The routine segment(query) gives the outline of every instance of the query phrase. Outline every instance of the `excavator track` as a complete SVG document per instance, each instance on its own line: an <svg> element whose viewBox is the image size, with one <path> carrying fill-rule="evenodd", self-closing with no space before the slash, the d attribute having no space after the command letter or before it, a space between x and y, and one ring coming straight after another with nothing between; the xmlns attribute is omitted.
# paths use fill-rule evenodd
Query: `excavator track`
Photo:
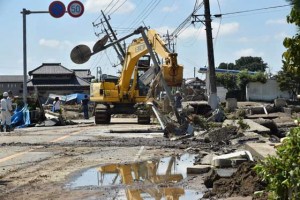
<svg viewBox="0 0 300 200"><path fill-rule="evenodd" d="M149 115L145 116L139 116L138 114L138 124L150 124L150 116Z"/></svg>
<svg viewBox="0 0 300 200"><path fill-rule="evenodd" d="M109 111L109 107L108 109L107 107L102 105L100 106L97 105L96 109L95 107L95 124L109 124L111 120L111 115Z"/></svg>
<svg viewBox="0 0 300 200"><path fill-rule="evenodd" d="M139 107L141 108L138 108L136 113L137 117L137 120L138 124L150 124L150 110L144 107ZM143 105L142 103L141 105Z"/></svg>

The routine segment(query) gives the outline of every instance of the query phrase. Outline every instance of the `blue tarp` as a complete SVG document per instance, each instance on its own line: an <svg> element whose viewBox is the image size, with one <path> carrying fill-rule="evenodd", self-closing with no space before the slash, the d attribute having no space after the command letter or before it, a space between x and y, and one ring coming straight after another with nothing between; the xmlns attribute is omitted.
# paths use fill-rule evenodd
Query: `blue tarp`
<svg viewBox="0 0 300 200"><path fill-rule="evenodd" d="M76 94L71 94L66 96L66 102L76 99L76 101L79 105L81 102L81 100L83 100L85 95L87 94L74 93Z"/></svg>
<svg viewBox="0 0 300 200"><path fill-rule="evenodd" d="M21 108L17 107L11 119L12 123L12 126L17 128L21 128L26 127L31 124L30 120L30 116L29 112L28 107L26 104L25 106Z"/></svg>
<svg viewBox="0 0 300 200"><path fill-rule="evenodd" d="M54 97L59 97L60 101L67 103L72 101L76 101L77 104L80 104L86 94L76 93L68 95L61 95L51 94L49 95L49 99L55 100L54 99L56 98Z"/></svg>

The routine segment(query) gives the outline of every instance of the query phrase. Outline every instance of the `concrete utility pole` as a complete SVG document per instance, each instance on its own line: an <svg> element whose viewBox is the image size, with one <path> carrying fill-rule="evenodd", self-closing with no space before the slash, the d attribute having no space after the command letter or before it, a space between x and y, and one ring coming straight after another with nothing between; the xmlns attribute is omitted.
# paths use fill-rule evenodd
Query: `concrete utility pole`
<svg viewBox="0 0 300 200"><path fill-rule="evenodd" d="M208 56L208 68L206 78L206 84L208 96L208 103L214 111L218 106L218 100L217 93L216 80L215 69L214 56L213 43L211 21L210 7L209 0L203 0L204 8L204 16L204 20L199 18L199 16L203 16L203 15L197 15L193 14L194 19L191 23L197 22L199 22L203 23L206 27L207 50Z"/></svg>
<svg viewBox="0 0 300 200"><path fill-rule="evenodd" d="M218 105L218 101L216 84L215 65L214 58L213 43L212 34L211 21L210 7L209 0L204 0L204 12L206 31L208 59L208 74L207 78L209 78L209 91L208 96L209 94L208 103L214 111L216 109Z"/></svg>

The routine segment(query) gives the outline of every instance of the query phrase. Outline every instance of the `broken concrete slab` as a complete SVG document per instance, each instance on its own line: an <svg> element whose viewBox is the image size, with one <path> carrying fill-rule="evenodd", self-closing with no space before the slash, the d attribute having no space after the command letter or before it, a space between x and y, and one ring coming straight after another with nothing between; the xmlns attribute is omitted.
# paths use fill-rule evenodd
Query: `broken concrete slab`
<svg viewBox="0 0 300 200"><path fill-rule="evenodd" d="M243 123L248 124L250 128L244 131L256 132L260 134L268 134L270 133L270 129L263 126L257 123L252 120L248 119L243 119ZM238 125L239 120L225 120L223 123L222 127L230 126L234 126L239 127L239 123Z"/></svg>
<svg viewBox="0 0 300 200"><path fill-rule="evenodd" d="M216 171L217 175L221 177L222 178L231 177L233 174L234 173L237 171L237 168L215 168L214 170Z"/></svg>
<svg viewBox="0 0 300 200"><path fill-rule="evenodd" d="M235 166L235 164L241 163L248 160L253 161L253 158L250 152L248 151L240 151L232 153L231 153L218 156L214 156L212 160L212 165L216 167L228 167ZM244 160L245 159L247 160Z"/></svg>
<svg viewBox="0 0 300 200"><path fill-rule="evenodd" d="M270 144L270 143L246 143L245 145L245 149L250 152L253 156L254 157L259 160L266 158L268 155L272 155L272 156L276 155L276 150L273 145L272 147Z"/></svg>
<svg viewBox="0 0 300 200"><path fill-rule="evenodd" d="M195 165L191 167L187 167L187 174L201 174L208 173L210 171L211 167L211 165Z"/></svg>
<svg viewBox="0 0 300 200"><path fill-rule="evenodd" d="M209 155L205 155L201 160L201 164L204 165L211 165L213 157L217 155L211 154L207 154Z"/></svg>
<svg viewBox="0 0 300 200"><path fill-rule="evenodd" d="M260 105L262 106L258 106L248 107L247 110L248 110L250 115L261 114L268 114L276 112L276 109L273 107L269 105Z"/></svg>
<svg viewBox="0 0 300 200"><path fill-rule="evenodd" d="M267 119L274 119L279 117L279 114L275 113L271 113L267 114L252 114L246 115L246 118L249 119L256 119L260 118Z"/></svg>
<svg viewBox="0 0 300 200"><path fill-rule="evenodd" d="M247 132L243 132L243 134L244 136L231 140L231 142L233 145L240 144L244 144L250 142L265 142L269 141L269 137L265 137L257 133L248 131Z"/></svg>
<svg viewBox="0 0 300 200"><path fill-rule="evenodd" d="M237 107L237 99L235 98L227 98L226 101L226 107L230 112L235 111L235 110Z"/></svg>
<svg viewBox="0 0 300 200"><path fill-rule="evenodd" d="M278 108L283 107L285 107L287 104L286 100L283 98L277 98L279 99L275 99L274 102L274 106Z"/></svg>

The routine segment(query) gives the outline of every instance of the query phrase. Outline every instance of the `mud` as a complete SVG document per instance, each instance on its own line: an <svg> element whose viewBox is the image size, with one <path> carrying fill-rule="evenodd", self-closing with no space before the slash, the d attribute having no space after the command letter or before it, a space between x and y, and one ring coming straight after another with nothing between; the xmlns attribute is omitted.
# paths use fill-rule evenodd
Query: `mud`
<svg viewBox="0 0 300 200"><path fill-rule="evenodd" d="M254 192L264 190L266 187L266 183L262 182L253 169L256 163L252 162L241 163L236 172L229 178L221 178L215 171L211 171L211 175L207 176L204 182L207 188L210 188L210 190L204 194L204 198L222 198L242 196L243 197L249 196L253 196ZM262 197L259 199L266 199L268 198ZM258 199L260 198L255 198Z"/></svg>
<svg viewBox="0 0 300 200"><path fill-rule="evenodd" d="M33 157L42 153L49 153L51 156L38 160L24 162L14 166L10 163L1 166L0 185L0 199L13 200L29 199L33 200L44 199L111 199L128 187L118 185L110 187L91 187L89 186L72 189L66 187L66 183L69 183L75 176L92 167L103 166L114 163L122 164L127 163L144 161L174 155L178 156L186 153L197 154L197 157L194 163L200 162L201 158L209 153L214 153L219 154L232 152L238 147L231 144L230 139L240 136L236 129L227 127L215 130L207 134L209 141L207 141L201 137L194 137L177 140L172 141L161 136L153 137L127 137L128 134L122 132L117 135L103 130L121 130L132 128L132 124L112 124L109 126L76 126L78 125L63 127L40 128L25 129L20 132L16 131L9 134L1 135L7 137L8 141L15 141L7 143L4 139L0 144L0 150L12 149L16 149L22 153L27 148L31 150L24 155L32 153ZM187 194L191 192L203 193L207 190L203 182L205 177L202 175L188 176L176 183L158 184L152 187L163 190L167 187L183 189ZM53 135L58 138L62 138L66 135L69 137L59 142L53 142ZM231 182L226 182L226 184L237 185L237 178L233 178ZM220 194L222 196L222 189L215 191L215 196ZM128 133L134 136L144 133L137 132L137 133ZM216 181L223 180L219 178L212 182L212 189ZM142 154L137 154L140 150L143 146ZM232 193L236 195L243 194L242 192ZM136 187L144 189L140 184ZM11 137L15 139L20 138L16 141L9 138ZM250 175L246 176L250 181ZM253 175L253 181L257 180Z"/></svg>

